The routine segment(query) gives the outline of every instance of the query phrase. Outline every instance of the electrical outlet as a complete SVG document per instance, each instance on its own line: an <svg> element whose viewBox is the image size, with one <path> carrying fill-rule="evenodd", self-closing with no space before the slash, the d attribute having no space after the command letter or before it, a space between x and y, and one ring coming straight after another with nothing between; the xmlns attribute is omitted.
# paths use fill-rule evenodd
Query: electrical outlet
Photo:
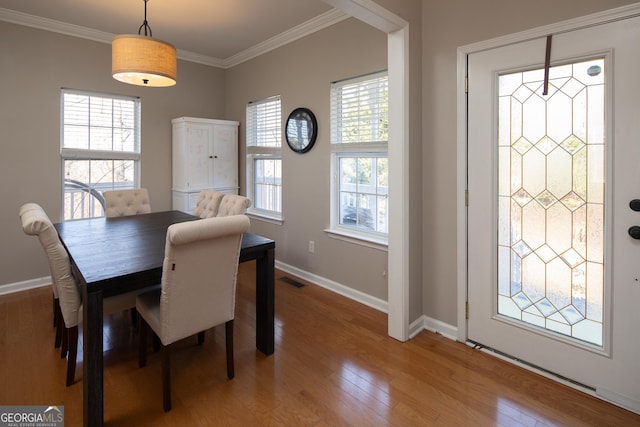
<svg viewBox="0 0 640 427"><path fill-rule="evenodd" d="M315 251L315 242L311 240L310 240L308 245L308 249L310 253L314 253Z"/></svg>

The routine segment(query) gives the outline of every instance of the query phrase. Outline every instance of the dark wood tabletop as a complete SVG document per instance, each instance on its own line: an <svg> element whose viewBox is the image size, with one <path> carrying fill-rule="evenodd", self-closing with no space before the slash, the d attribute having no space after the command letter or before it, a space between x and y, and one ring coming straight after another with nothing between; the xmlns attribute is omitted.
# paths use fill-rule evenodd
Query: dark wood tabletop
<svg viewBox="0 0 640 427"><path fill-rule="evenodd" d="M89 292L102 291L104 297L110 296L159 283L161 278L167 227L172 224L200 219L195 216L179 211L166 211L132 216L109 218L96 218L64 222L55 225L61 239L71 256L78 278L86 284ZM240 262L254 259L267 249L276 247L272 239L246 232L243 236L240 258Z"/></svg>
<svg viewBox="0 0 640 427"><path fill-rule="evenodd" d="M82 288L83 302L83 388L84 426L102 426L104 421L103 394L103 298L138 289L161 282L167 228L172 224L200 219L192 215L177 210L114 218L97 218L64 222L55 225L61 240L69 253L73 273ZM256 260L256 348L268 356L274 352L274 309L275 305L274 284L274 263L275 241L250 233L244 233L239 262Z"/></svg>

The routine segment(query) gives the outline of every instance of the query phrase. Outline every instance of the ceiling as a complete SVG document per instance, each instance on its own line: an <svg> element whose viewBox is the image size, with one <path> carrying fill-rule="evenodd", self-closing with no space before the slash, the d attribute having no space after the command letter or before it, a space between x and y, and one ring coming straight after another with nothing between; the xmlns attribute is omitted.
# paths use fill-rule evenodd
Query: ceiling
<svg viewBox="0 0 640 427"><path fill-rule="evenodd" d="M178 50L178 58L221 66L233 65L277 46L344 19L345 15L320 0L181 0L149 0L147 4L147 21L153 32L153 37L172 43ZM145 0L0 0L0 20L18 23L106 42L110 42L112 36L118 34L136 34L144 19Z"/></svg>

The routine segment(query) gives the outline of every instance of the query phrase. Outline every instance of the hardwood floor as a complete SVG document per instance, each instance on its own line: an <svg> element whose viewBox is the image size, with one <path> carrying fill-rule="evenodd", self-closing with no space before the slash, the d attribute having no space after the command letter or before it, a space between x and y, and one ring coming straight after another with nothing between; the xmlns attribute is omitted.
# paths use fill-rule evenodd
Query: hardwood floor
<svg viewBox="0 0 640 427"><path fill-rule="evenodd" d="M208 331L204 345L198 346L196 337L180 342L172 356L172 385L173 411L164 414L162 406L160 353L149 353L146 368L137 368L137 337L129 316L118 314L105 320L105 426L219 426L537 426L640 426L640 416L554 382L439 335L423 332L406 344L387 337L387 315L308 283L301 289L276 279L276 344L275 355L267 357L256 351L254 329L254 262L240 265L235 330L235 378L229 381L226 376L224 326ZM67 427L82 425L82 355L79 351L75 385L64 387L65 363L53 347L54 331L51 325L51 292L48 287L0 297L0 405L63 405ZM276 278L285 274L276 270Z"/></svg>

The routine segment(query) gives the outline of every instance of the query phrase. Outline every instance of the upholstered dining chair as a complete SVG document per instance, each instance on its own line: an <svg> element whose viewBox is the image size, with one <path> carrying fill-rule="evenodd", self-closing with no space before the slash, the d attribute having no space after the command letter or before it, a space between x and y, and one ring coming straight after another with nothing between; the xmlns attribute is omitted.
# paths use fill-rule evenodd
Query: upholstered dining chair
<svg viewBox="0 0 640 427"><path fill-rule="evenodd" d="M67 357L67 364L66 385L70 386L75 381L78 335L78 326L82 319L82 307L80 290L72 274L69 256L59 238L56 230L44 210L38 204L27 204L20 210L23 229L26 234L37 235L47 256L53 283L57 290L61 315L64 325L57 326L62 330L61 358ZM159 287L155 286L124 294L110 297L104 299L103 311L106 316L135 307L135 299L138 294Z"/></svg>
<svg viewBox="0 0 640 427"><path fill-rule="evenodd" d="M198 200L196 206L194 210L194 216L197 216L201 218L207 218L214 217L217 215L220 203L225 195L225 193L219 191L213 190L201 190L199 194Z"/></svg>
<svg viewBox="0 0 640 427"><path fill-rule="evenodd" d="M162 362L163 404L165 411L171 411L170 354L172 344L179 340L198 334L200 343L203 332L219 324L225 323L227 375L230 380L234 377L233 344L233 323L235 310L236 281L242 234L249 229L249 219L245 214L221 218L210 218L174 224L169 227L167 232L161 284L161 289L139 295L136 302L139 318L139 367L146 366L147 341L146 334L149 326L161 341Z"/></svg>
<svg viewBox="0 0 640 427"><path fill-rule="evenodd" d="M251 206L251 200L248 198L240 195L230 194L225 194L221 201L217 212L215 217L221 217L235 215L240 215L245 213L247 209Z"/></svg>
<svg viewBox="0 0 640 427"><path fill-rule="evenodd" d="M55 281L54 275L52 273L52 284L51 284L53 296L53 325L56 331L54 345L55 349L61 346L64 327L61 309L60 308L58 293L58 287ZM42 211L42 209L37 203L26 203L19 209L19 216L21 220L24 233L28 235L34 235L34 230L29 226L28 222L29 215L25 216L26 211L38 210ZM47 257L49 262L50 270L51 272L53 269L50 257ZM44 243L42 243L42 238L40 238L43 247L46 250Z"/></svg>
<svg viewBox="0 0 640 427"><path fill-rule="evenodd" d="M105 201L105 216L109 218L114 217L134 215L149 213L151 212L150 202L147 189L143 188L137 189L129 189L105 191L103 193Z"/></svg>

